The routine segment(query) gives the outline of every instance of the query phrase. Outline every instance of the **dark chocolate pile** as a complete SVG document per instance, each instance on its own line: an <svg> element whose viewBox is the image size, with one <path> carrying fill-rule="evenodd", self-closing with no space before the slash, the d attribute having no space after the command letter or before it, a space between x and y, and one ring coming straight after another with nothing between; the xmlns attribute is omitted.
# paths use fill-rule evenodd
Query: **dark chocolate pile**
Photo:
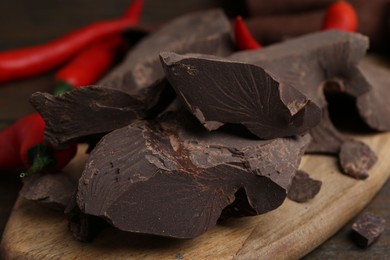
<svg viewBox="0 0 390 260"><path fill-rule="evenodd" d="M129 53L122 64L111 72L99 85L76 89L59 96L36 92L30 100L46 122L45 137L55 145L76 141L91 142L91 152L77 187L55 191L62 196L52 196L49 183L55 179L39 176L26 183L23 195L34 200L50 200L67 207L71 229L79 240L89 240L103 221L123 231L179 238L193 238L212 228L220 219L263 214L280 206L285 199L304 152L319 152L337 155L342 150L341 168L352 176L365 174L375 161L375 154L363 143L355 143L336 130L328 116L327 103L324 92L331 84L333 91L344 93L353 98L363 120L375 130L389 130L390 119L384 116L389 113L384 86L386 73L366 64L359 64L368 47L367 38L359 34L331 31L317 33L290 40L256 51L233 52L230 23L220 10L213 10L180 17L142 40ZM306 187L314 182L306 176L296 179L298 184L293 187ZM321 186L315 181L315 187L303 200L313 198ZM39 189L39 196L32 193L39 183L47 183ZM347 152L351 147L356 152L351 155ZM351 172L350 168L357 169L359 173ZM100 140L97 144L91 140Z"/></svg>
<svg viewBox="0 0 390 260"><path fill-rule="evenodd" d="M85 88L80 88L60 96L54 96L47 93L36 93L32 96L31 101L36 110L41 114L46 123L45 139L54 144L58 144L69 141L82 140L91 135L104 134L118 128L123 127L138 119L152 118L156 111L160 111L172 101L174 95L164 79L164 71L160 64L159 53L163 51L174 51L180 53L194 52L222 56L227 56L234 51L231 39L231 30L229 21L220 9L197 13L180 17L169 23L159 30L146 37L131 50L123 62L108 75L96 86Z"/></svg>
<svg viewBox="0 0 390 260"><path fill-rule="evenodd" d="M156 121L138 121L128 126L116 130L104 136L91 154L79 183L77 200L81 210L88 214L103 217L119 229L131 232L142 233L181 238L191 238L199 235L215 225L223 212L224 217L258 215L274 209L281 205L286 196L286 191L298 166L305 147L310 139L308 135L302 137L280 138L269 140L253 140L222 131L206 132L188 113L170 120Z"/></svg>
<svg viewBox="0 0 390 260"><path fill-rule="evenodd" d="M327 91L348 96L352 99L361 118L367 126L374 130L383 131L390 131L390 117L386 116L390 113L390 105L385 102L390 97L386 87L390 73L378 67L361 61L368 48L368 38L360 34L331 30L332 31L319 32L299 37L255 51L245 51L232 54L229 58L233 60L248 62L258 65L285 84L293 86L309 98L322 109L322 116L320 124L310 130L312 141L306 153L322 153L339 155L343 143L350 140L335 128L328 114L328 103L325 95ZM360 161L362 153L355 153L357 158L350 157L346 160L340 160L343 172L354 177L358 175L344 170L351 161ZM370 156L369 161L376 161L375 154L371 151L364 154ZM365 169L359 171L366 171L373 165L368 163ZM366 145L366 150L371 150Z"/></svg>

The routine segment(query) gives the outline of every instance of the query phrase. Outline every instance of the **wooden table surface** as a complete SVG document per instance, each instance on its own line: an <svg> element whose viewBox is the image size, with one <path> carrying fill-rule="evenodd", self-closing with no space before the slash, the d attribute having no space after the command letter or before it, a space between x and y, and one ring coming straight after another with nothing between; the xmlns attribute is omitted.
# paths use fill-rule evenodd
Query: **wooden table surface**
<svg viewBox="0 0 390 260"><path fill-rule="evenodd" d="M0 1L0 51L6 49L41 43L62 35L76 28L97 20L114 18L120 16L131 0L116 0L114 5L113 1L97 0L70 0L64 1L52 0L27 1L23 0L14 0L10 1ZM385 218L387 222L385 232L377 242L368 249L364 250L357 247L350 239L350 231L351 223L349 223L336 234L306 257L306 259L390 259L390 180L385 185L373 200L363 211L372 212ZM36 91L50 91L52 84L52 72L44 76L3 85L0 88L0 129L11 123L21 116L34 112L28 101L29 96ZM218 1L204 0L179 1L169 0L145 0L145 9L141 20L146 23L157 23L165 21L187 11L216 6ZM14 202L21 186L21 182L16 173L0 173L0 236L2 234Z"/></svg>

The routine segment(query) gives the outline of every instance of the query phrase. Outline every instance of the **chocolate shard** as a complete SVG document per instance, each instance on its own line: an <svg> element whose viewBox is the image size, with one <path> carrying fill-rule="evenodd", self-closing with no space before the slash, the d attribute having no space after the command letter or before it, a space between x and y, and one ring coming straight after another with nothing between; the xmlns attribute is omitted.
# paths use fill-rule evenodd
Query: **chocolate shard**
<svg viewBox="0 0 390 260"><path fill-rule="evenodd" d="M183 16L168 23L159 30L146 37L133 48L126 57L124 62L117 67L98 84L100 86L89 89L80 88L73 90L69 94L55 97L39 93L31 97L32 104L43 117L47 125L45 132L47 139L54 144L59 144L67 141L84 139L91 135L106 133L110 131L127 125L137 119L144 119L158 114L159 110L163 110L173 99L174 95L164 78L164 73L159 60L160 51L195 52L217 55L228 55L234 52L230 34L231 30L230 23L221 10L211 10L209 11L196 13ZM111 102L117 98L118 102Z"/></svg>
<svg viewBox="0 0 390 260"><path fill-rule="evenodd" d="M20 192L20 195L29 200L36 201L44 205L57 210L63 211L71 200L73 194L76 192L77 186L76 182L71 179L67 174L60 172L61 173L49 174L36 174L29 176L23 178L23 186Z"/></svg>
<svg viewBox="0 0 390 260"><path fill-rule="evenodd" d="M208 132L197 124L188 122L189 115L174 120L169 119L159 122L138 121L126 127L114 131L105 136L92 152L79 182L78 197L78 204L83 213L103 217L114 226L125 231L180 238L190 238L200 235L215 225L223 210L233 203L238 209L242 209L241 215L255 215L265 213L278 207L284 201L288 187L305 148L309 141L309 136L261 140L248 139L220 131ZM236 200L237 196L244 199Z"/></svg>
<svg viewBox="0 0 390 260"><path fill-rule="evenodd" d="M175 19L164 26L159 30L144 39L128 54L123 63L116 68L103 79L100 81L99 85L124 91L136 97L142 102L148 96L147 92L154 91L150 88L156 81L160 81L164 76L159 60L159 53L162 51L174 51L179 53L196 52L221 56L225 56L233 53L233 45L231 39L231 29L229 21L222 10L216 9L184 15Z"/></svg>
<svg viewBox="0 0 390 260"><path fill-rule="evenodd" d="M359 64L359 69L366 81L370 86L371 90L357 97L357 106L360 115L364 121L370 128L381 131L390 131L390 102L389 104L390 96L389 88L390 84L390 74L388 70L378 65L365 61Z"/></svg>
<svg viewBox="0 0 390 260"><path fill-rule="evenodd" d="M314 33L299 37L261 49L261 51L247 51L239 52L229 56L229 59L251 63L261 66L269 73L280 81L293 86L309 98L321 108L324 114L326 113L327 105L324 90L327 81L331 81L336 82L339 86L339 91L355 97L362 95L368 92L371 88L369 84L365 84L365 80L358 68L358 64L365 54L368 47L368 38L359 34L333 30ZM322 122L310 131L313 135L312 144L309 149L311 153L328 153L332 154L338 151L342 143L339 139L343 139L342 134L337 131L333 126L328 116L323 115ZM324 139L333 141L330 143L324 141Z"/></svg>
<svg viewBox="0 0 390 260"><path fill-rule="evenodd" d="M97 134L106 133L126 125L145 114L145 106L124 92L96 86L90 86L77 89L58 96L54 96L50 94L37 92L32 95L30 101L46 122L45 135L45 139L51 143L57 145L69 141L74 141L83 137Z"/></svg>
<svg viewBox="0 0 390 260"><path fill-rule="evenodd" d="M263 67L266 71L286 84L294 86L296 88L322 108L326 108L326 100L323 91L325 81L331 79L338 79L342 82L344 82L343 91L354 96L360 95L368 91L369 87L363 84L348 84L355 81L354 77L356 74L358 64L365 54L368 47L368 38L360 34L346 32L335 30L329 30L310 34L295 38L254 51L243 51L232 54L229 59L251 63Z"/></svg>
<svg viewBox="0 0 390 260"><path fill-rule="evenodd" d="M341 134L334 126L329 117L328 109L324 109L322 115L321 121L317 126L310 130L310 134L312 138L311 142L306 151L306 153L317 153L334 155L338 155L340 151L341 146L344 142L348 140L348 138Z"/></svg>
<svg viewBox="0 0 390 260"><path fill-rule="evenodd" d="M280 82L268 74L261 67L240 62L233 62L225 59L197 54L180 55L170 52L161 52L160 57L167 77L172 86L187 108L209 131L214 130L227 123L242 124L255 135L263 139L269 139L303 134L320 122L321 110L305 96L293 87Z"/></svg>
<svg viewBox="0 0 390 260"><path fill-rule="evenodd" d="M368 176L368 170L374 165L377 160L376 154L371 150L369 146L359 141L347 141L342 144L341 149L339 155L339 160L343 173L344 173L354 178L359 179L366 179Z"/></svg>
<svg viewBox="0 0 390 260"><path fill-rule="evenodd" d="M312 199L319 193L322 183L323 182L310 178L309 174L301 170L298 170L292 180L291 185L288 191L287 196L290 200L301 203L306 202Z"/></svg>
<svg viewBox="0 0 390 260"><path fill-rule="evenodd" d="M357 218L353 224L352 228L355 240L358 246L364 248L368 247L379 238L380 235L384 232L385 228L385 224L386 222L384 218L374 215L370 213L365 213Z"/></svg>

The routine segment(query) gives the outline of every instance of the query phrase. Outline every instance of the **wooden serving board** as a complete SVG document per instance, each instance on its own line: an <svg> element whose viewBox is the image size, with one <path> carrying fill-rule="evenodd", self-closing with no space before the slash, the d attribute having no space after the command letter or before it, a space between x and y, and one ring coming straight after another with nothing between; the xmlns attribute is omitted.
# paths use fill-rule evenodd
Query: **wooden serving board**
<svg viewBox="0 0 390 260"><path fill-rule="evenodd" d="M278 209L260 216L229 220L219 225L197 238L189 240L182 240L136 235L130 234L113 229L107 229L100 234L94 242L88 244L75 241L67 228L67 223L63 215L26 200L19 198L14 208L4 233L1 249L2 256L9 259L154 259L291 259L298 258L308 253L332 235L365 206L382 186L390 175L390 133L357 137L367 143L377 154L379 159L375 166L371 169L369 178L363 181L356 180L339 173L335 158L324 156L304 156L300 168L308 172L313 178L321 180L323 184L320 192L312 201L301 204L287 200ZM74 172L82 163L78 159L69 169Z"/></svg>

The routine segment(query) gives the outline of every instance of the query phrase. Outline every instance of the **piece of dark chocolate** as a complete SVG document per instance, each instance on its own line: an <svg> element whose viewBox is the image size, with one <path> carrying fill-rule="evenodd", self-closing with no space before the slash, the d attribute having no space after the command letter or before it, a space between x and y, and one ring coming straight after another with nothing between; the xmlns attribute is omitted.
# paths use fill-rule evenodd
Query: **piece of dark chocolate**
<svg viewBox="0 0 390 260"><path fill-rule="evenodd" d="M48 94L37 93L32 96L31 101L34 107L42 116L46 122L45 135L47 139L54 144L58 144L69 141L87 139L89 135L102 134L127 125L136 119L143 119L151 117L163 109L173 100L174 96L169 86L164 79L164 73L159 60L159 52L164 51L173 51L181 53L192 52L226 56L233 52L233 47L230 34L231 30L230 23L221 10L210 10L205 12L194 13L180 17L168 23L159 30L151 34L136 45L129 53L122 64L117 67L99 83L99 87L94 87L90 89L78 88L63 96L52 96Z"/></svg>
<svg viewBox="0 0 390 260"><path fill-rule="evenodd" d="M358 246L365 248L369 246L378 239L378 237L382 234L385 229L385 219L374 215L370 213L365 213L357 218L353 224L352 223L352 228L355 240Z"/></svg>
<svg viewBox="0 0 390 260"><path fill-rule="evenodd" d="M368 82L358 65L365 53L368 46L368 42L367 38L359 34L339 31L326 31L311 34L293 39L264 48L260 51L246 51L233 54L229 58L235 60L249 62L262 66L266 71L270 73L281 81L294 86L321 107L323 115L319 125L311 130L312 138L312 142L308 149L309 153L320 153L337 154L340 150L342 144L346 139L333 125L329 118L324 90L328 82L332 82L332 86L338 85L334 90L340 92L350 95L358 100L363 97L372 97L373 87ZM369 113L373 109L366 109L365 114ZM370 104L366 100L364 104ZM387 118L382 121L389 121ZM364 120L363 112L361 114Z"/></svg>
<svg viewBox="0 0 390 260"><path fill-rule="evenodd" d="M348 139L337 130L334 126L329 117L328 111L327 109L323 109L322 117L320 123L315 127L310 130L310 134L312 138L312 140L305 153L318 153L325 154L338 155L340 151L341 145Z"/></svg>
<svg viewBox="0 0 390 260"><path fill-rule="evenodd" d="M368 170L374 165L377 160L376 154L371 150L369 146L359 141L347 141L342 144L339 155L339 160L343 173L344 173L354 178L359 179L366 179L368 176Z"/></svg>
<svg viewBox="0 0 390 260"><path fill-rule="evenodd" d="M169 81L184 105L209 131L217 129L226 123L241 124L248 128L253 134L263 139L269 139L303 134L319 123L321 112L318 106L293 87L280 82L265 72L261 67L240 62L233 62L225 59L197 54L180 55L170 52L164 52L160 54L165 73Z"/></svg>
<svg viewBox="0 0 390 260"><path fill-rule="evenodd" d="M45 139L51 143L57 145L65 142L78 140L82 137L99 134L106 133L128 124L138 118L145 116L145 105L141 103L126 93L112 89L104 88L97 86L85 87L56 96L46 93L42 93L38 92L33 94L30 100L34 107L41 115L46 122L45 135Z"/></svg>
<svg viewBox="0 0 390 260"><path fill-rule="evenodd" d="M381 131L390 131L390 93L389 89L390 83L390 74L388 70L383 67L366 61L359 64L359 69L364 77L366 82L371 86L371 90L357 97L357 101L356 102L359 113L364 121L370 128Z"/></svg>
<svg viewBox="0 0 390 260"><path fill-rule="evenodd" d="M53 174L36 174L29 176L23 177L23 186L20 192L20 195L29 200L36 201L44 205L57 210L63 211L68 204L73 195L76 191L77 187L77 183L70 178L67 174L60 172Z"/></svg>
<svg viewBox="0 0 390 260"><path fill-rule="evenodd" d="M128 54L123 63L116 68L103 79L100 81L99 85L124 91L138 98L141 102L146 101L147 91L154 91L150 88L156 81L160 81L164 77L164 73L161 67L158 54L162 51L172 51L180 53L192 52L225 56L233 53L233 46L231 38L231 29L229 21L222 10L216 9L188 14L175 19L165 25L159 30L151 34L145 38Z"/></svg>
<svg viewBox="0 0 390 260"><path fill-rule="evenodd" d="M262 66L269 73L282 82L295 87L319 106L323 111L322 122L316 127L311 130L313 134L312 143L309 148L310 153L327 153L331 154L339 151L341 143L342 136L333 126L326 111L327 107L327 103L325 98L324 89L328 80L338 83L339 90L353 96L358 96L369 91L371 87L367 84L352 84L362 79L362 76L357 67L357 65L364 55L368 47L368 38L359 34L332 30L314 33L269 46L258 51L244 51L233 54L229 58L233 60L248 62Z"/></svg>
<svg viewBox="0 0 390 260"><path fill-rule="evenodd" d="M314 198L319 192L321 188L322 182L314 179L310 178L309 174L301 170L298 170L294 176L292 180L291 185L288 191L287 196L290 200L301 203L306 202Z"/></svg>
<svg viewBox="0 0 390 260"><path fill-rule="evenodd" d="M357 96L369 91L369 86L361 84L348 84L355 80L355 76L361 78L359 73L355 73L359 62L364 56L368 47L368 38L359 34L333 30L311 33L301 37L294 38L278 44L271 45L260 50L238 52L231 55L229 59L255 64L260 66L277 79L296 88L322 108L326 108L326 101L323 89L326 80L333 79L337 79L341 82L343 82L342 91L347 93L353 96Z"/></svg>
<svg viewBox="0 0 390 260"><path fill-rule="evenodd" d="M312 141L307 151L311 153L324 153L337 155L340 151L342 145L348 138L344 137L333 125L328 115L327 104L324 91L326 87L332 87L334 91L347 94L357 99L370 98L376 93L382 93L372 85L380 85L373 81L370 83L358 65L368 47L368 38L360 34L331 30L311 34L296 38L255 51L246 51L233 54L229 58L233 60L252 63L261 66L269 73L279 80L296 88L322 108L322 118L319 125L310 130ZM386 108L380 108L376 105L372 105L373 101L364 100L361 111L362 118L368 122L367 117L374 118L373 116L363 116L374 109L368 109L363 113L364 108L373 107L386 111ZM382 121L389 121L388 116Z"/></svg>
<svg viewBox="0 0 390 260"><path fill-rule="evenodd" d="M254 140L219 131L208 132L198 125L196 120L188 121L191 116L187 114L177 119L165 119L160 123L144 121L139 121L110 133L103 138L92 152L79 182L78 195L78 204L83 213L102 217L118 228L125 231L180 238L191 238L201 234L215 225L223 210L233 203L241 214L234 214L232 209L230 216L263 214L280 206L286 197L286 193L304 150L309 141L309 136L285 138L270 140ZM238 201L236 197L245 198Z"/></svg>

